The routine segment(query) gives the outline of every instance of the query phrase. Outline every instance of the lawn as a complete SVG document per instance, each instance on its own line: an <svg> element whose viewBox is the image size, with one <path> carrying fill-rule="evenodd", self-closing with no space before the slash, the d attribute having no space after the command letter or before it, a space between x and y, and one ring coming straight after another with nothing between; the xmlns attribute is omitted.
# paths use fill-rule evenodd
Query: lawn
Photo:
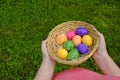
<svg viewBox="0 0 120 80"><path fill-rule="evenodd" d="M46 39L50 31L57 25L64 22L74 20L81 21L85 21L95 26L97 30L99 30L104 35L107 45L107 47L109 54L120 68L120 15L120 0L0 0L0 80L33 80L34 77L41 64L42 58L41 52L40 49L42 40ZM98 67L92 58L89 59L89 60L82 64L77 66L85 68L101 73L100 69ZM74 66L63 65L63 64L58 63L56 64L55 73L58 72L68 69L76 67Z"/></svg>

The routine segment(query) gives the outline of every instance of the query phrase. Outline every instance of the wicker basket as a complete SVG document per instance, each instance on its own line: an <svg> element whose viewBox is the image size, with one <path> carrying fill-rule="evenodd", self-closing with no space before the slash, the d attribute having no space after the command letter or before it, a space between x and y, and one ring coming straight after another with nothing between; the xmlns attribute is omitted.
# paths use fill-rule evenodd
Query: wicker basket
<svg viewBox="0 0 120 80"><path fill-rule="evenodd" d="M61 24L56 26L49 34L48 37L47 48L48 52L52 59L53 59L60 63L71 65L77 65L82 63L87 60L93 55L97 48L99 43L99 38L97 34L97 31L92 25L85 22L79 21L67 21L69 22L65 22ZM74 30L78 27L81 27L79 26L84 26L89 32L89 34L92 38L93 39L93 43L91 47L89 49L89 53L86 55L80 57L79 59L75 60L67 61L69 60L63 60L57 57L56 54L57 50L63 46L61 46L56 44L56 39L57 35L62 34L60 33L65 33L70 30Z"/></svg>

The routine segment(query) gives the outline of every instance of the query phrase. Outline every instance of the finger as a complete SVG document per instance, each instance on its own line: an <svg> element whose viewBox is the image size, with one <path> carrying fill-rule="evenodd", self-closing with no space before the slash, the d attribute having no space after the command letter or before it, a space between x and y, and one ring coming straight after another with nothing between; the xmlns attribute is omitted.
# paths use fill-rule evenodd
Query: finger
<svg viewBox="0 0 120 80"><path fill-rule="evenodd" d="M100 33L101 32L97 31L97 34L100 35Z"/></svg>
<svg viewBox="0 0 120 80"><path fill-rule="evenodd" d="M99 43L99 47L104 48L106 47L106 43L104 37L102 33L98 33L99 35L100 42Z"/></svg>
<svg viewBox="0 0 120 80"><path fill-rule="evenodd" d="M97 33L99 37L100 42L101 42L101 34L98 30ZM101 43L99 43L99 44L100 44Z"/></svg>
<svg viewBox="0 0 120 80"><path fill-rule="evenodd" d="M97 32L97 33L100 39L100 42L102 40L103 42L104 38L103 34L98 31Z"/></svg>
<svg viewBox="0 0 120 80"><path fill-rule="evenodd" d="M46 39L47 40L43 40L42 43L43 44L47 43L48 40Z"/></svg>
<svg viewBox="0 0 120 80"><path fill-rule="evenodd" d="M46 40L42 41L42 45L41 50L45 53L46 53L45 48L46 50L46 41L44 41Z"/></svg>
<svg viewBox="0 0 120 80"><path fill-rule="evenodd" d="M44 40L42 43L42 48L46 47L46 42Z"/></svg>
<svg viewBox="0 0 120 80"><path fill-rule="evenodd" d="M49 40L47 39L43 41L47 42Z"/></svg>
<svg viewBox="0 0 120 80"><path fill-rule="evenodd" d="M104 38L103 34L100 34L100 41L103 41L101 42L105 41Z"/></svg>
<svg viewBox="0 0 120 80"><path fill-rule="evenodd" d="M98 30L97 33L100 38L101 36L102 32L101 34Z"/></svg>

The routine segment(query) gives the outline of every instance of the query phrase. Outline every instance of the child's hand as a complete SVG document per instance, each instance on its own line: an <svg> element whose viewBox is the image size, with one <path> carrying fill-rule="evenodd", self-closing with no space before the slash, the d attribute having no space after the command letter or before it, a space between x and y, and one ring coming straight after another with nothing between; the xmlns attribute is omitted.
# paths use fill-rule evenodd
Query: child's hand
<svg viewBox="0 0 120 80"><path fill-rule="evenodd" d="M100 41L99 44L98 48L93 56L94 60L95 59L98 57L104 56L108 56L107 50L106 49L106 45L103 34L99 32L97 32L99 36Z"/></svg>
<svg viewBox="0 0 120 80"><path fill-rule="evenodd" d="M52 60L48 54L46 46L47 40L45 40L42 42L41 49L43 57L43 61L42 62L39 70L38 71L38 72L35 77L34 80L51 80L52 77L54 72L55 64L56 61Z"/></svg>
<svg viewBox="0 0 120 80"><path fill-rule="evenodd" d="M56 61L50 58L50 57L47 50L46 46L47 40L43 40L45 41L42 41L42 44L41 49L43 57L43 61L47 61L53 64L55 64Z"/></svg>
<svg viewBox="0 0 120 80"><path fill-rule="evenodd" d="M119 76L120 76L120 69L119 68L109 55L106 48L106 44L104 38L104 36L100 33L98 31L99 38L100 40L98 48L93 56L94 59L96 63L101 70L105 75Z"/></svg>

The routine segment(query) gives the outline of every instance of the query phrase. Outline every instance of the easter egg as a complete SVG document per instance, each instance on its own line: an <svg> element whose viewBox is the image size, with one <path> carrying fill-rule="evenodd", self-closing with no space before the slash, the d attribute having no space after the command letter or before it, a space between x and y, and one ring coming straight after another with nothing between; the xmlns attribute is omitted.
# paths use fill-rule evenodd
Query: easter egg
<svg viewBox="0 0 120 80"><path fill-rule="evenodd" d="M81 42L81 37L79 35L75 35L72 39L73 42L76 48Z"/></svg>
<svg viewBox="0 0 120 80"><path fill-rule="evenodd" d="M77 49L76 50L75 48L71 50L68 55L68 60L72 60L77 59L81 56L80 55Z"/></svg>
<svg viewBox="0 0 120 80"><path fill-rule="evenodd" d="M73 36L75 36L76 35L74 30L71 30L67 32L66 35L68 40L71 40Z"/></svg>
<svg viewBox="0 0 120 80"><path fill-rule="evenodd" d="M88 30L86 28L82 27L78 27L76 30L76 34L82 36L86 35L87 33L88 35Z"/></svg>
<svg viewBox="0 0 120 80"><path fill-rule="evenodd" d="M59 57L61 59L66 59L68 55L68 51L62 48L63 49L59 49L57 52L57 57Z"/></svg>
<svg viewBox="0 0 120 80"><path fill-rule="evenodd" d="M88 47L84 44L82 43L78 45L77 50L82 54L87 54L89 50Z"/></svg>
<svg viewBox="0 0 120 80"><path fill-rule="evenodd" d="M82 42L88 46L91 46L92 44L92 37L88 35L84 35L82 38Z"/></svg>
<svg viewBox="0 0 120 80"><path fill-rule="evenodd" d="M61 34L57 36L56 41L57 44L62 45L66 40L67 42L67 38L65 34Z"/></svg>
<svg viewBox="0 0 120 80"><path fill-rule="evenodd" d="M64 43L63 47L67 50L69 51L73 49L74 47L74 43L71 41L68 41L64 42Z"/></svg>

